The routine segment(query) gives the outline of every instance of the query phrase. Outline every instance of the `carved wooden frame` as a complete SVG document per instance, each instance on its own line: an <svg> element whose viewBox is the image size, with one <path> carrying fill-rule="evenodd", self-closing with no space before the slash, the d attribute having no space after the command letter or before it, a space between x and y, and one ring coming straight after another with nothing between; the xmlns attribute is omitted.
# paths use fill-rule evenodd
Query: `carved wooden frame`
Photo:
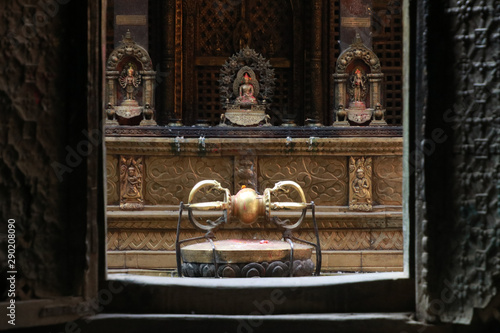
<svg viewBox="0 0 500 333"><path fill-rule="evenodd" d="M104 178L102 167L103 159L103 141L98 140L95 147L83 157L78 168L72 169L71 179L60 183L58 191L66 195L72 190L72 186L80 186L71 198L57 203L60 212L69 211L59 216L60 220L47 222L53 227L64 226L65 230L56 236L62 244L69 241L65 237L75 236L76 231L82 231L80 237L70 240L76 243L67 249L72 252L65 258L74 258L71 268L77 281L60 281L60 287L69 289L61 292L64 296L52 296L44 291L29 300L20 300L16 297L10 299L15 300L15 326L8 324L9 316L5 317L0 323L0 330L19 329L70 323L83 317L95 314L97 309L91 305L97 303L99 286L104 286L105 275L101 260L105 255L103 234L105 226L105 205L102 194ZM101 18L105 16L105 0L91 0L84 2L72 2L60 7L57 17L53 17L55 24L47 29L54 29L64 22L60 17L82 18L74 13L87 13L87 25L76 24L64 32L69 34L86 35L87 41L71 48L73 52L87 55L87 59L82 62L78 75L72 76L72 84L86 93L75 95L73 111L84 115L84 121L80 122L80 117L51 120L48 112L48 120L58 123L53 128L58 130L62 128L69 133L91 133L95 130L103 131L102 110L104 97L103 54L105 40ZM73 136L68 134L65 141L59 143L59 147L70 147ZM53 47L60 52L62 43L69 45L68 39ZM1 307L5 309L13 303L8 301L0 302ZM41 34L32 36L31 43L45 35ZM40 229L41 238L51 231ZM55 93L45 93L53 102ZM47 264L38 262L27 263L33 266ZM60 100L69 101L71 97L65 96ZM39 60L45 62L44 54ZM69 206L62 208L63 202ZM52 74L59 74L55 69ZM27 248L33 246L26 243ZM22 67L31 64L21 64ZM75 273L81 271L81 276ZM52 36L50 30L47 35ZM27 273L19 271L17 274ZM38 248L31 251L40 251Z"/></svg>
<svg viewBox="0 0 500 333"><path fill-rule="evenodd" d="M136 304L142 313L157 309L156 313L186 313L194 307L204 313L212 313L214 294L225 301L221 308L226 314L243 313L248 314L256 310L252 303L255 299L268 300L270 290L279 290L291 296L285 307L278 309L289 314L306 307L302 302L306 293L309 300L324 301L325 307L308 308L341 312L366 310L367 292L371 299L381 299L376 296L386 296L383 306L377 301L378 310L382 306L385 311L415 311L412 295L413 281L406 278L394 280L394 275L383 275L381 279L388 280L367 282L358 277L345 284L320 283L314 286L301 286L297 294L297 282L262 285L244 293L236 293L249 287L229 281L202 282L196 287L178 284L166 287L140 283L146 279L130 279L128 284L109 307L109 313L130 313L130 306ZM463 228L453 229L442 244L443 234L439 233L440 223L448 223L447 227L461 227L457 221L442 219L439 211L444 209L438 205L437 210L427 205L442 202L434 197L432 192L442 193L441 184L425 177L439 170L439 163L444 163L452 147L446 146L440 153L425 157L415 163L415 174L410 174L409 207L410 220L415 231L412 243L415 247L415 265L410 277L415 276L418 300L417 307L419 320L439 320L470 322L473 309L484 307L496 292L494 284L485 284L487 293L475 304L472 293L465 293L460 311L450 308L436 316L429 312L434 301L443 300L442 277L447 274L459 274L463 272L438 265L451 258L435 257L437 248L451 249L450 239L466 235ZM87 190L79 193L78 198L85 202L87 212L85 228L87 249L84 260L87 266L81 296L70 299L44 299L28 304L17 304L32 315L29 325L45 325L72 320L80 316L74 310L79 304L97 299L98 286L106 287L98 282L99 278L105 281L104 264L104 240L105 220L103 202L99 191L104 189L101 149L97 149L85 158ZM442 115L433 113L431 102L439 102L440 96L432 95L430 88L442 85L444 77L439 80L440 73L433 73L429 56L436 55L431 46L441 45L442 41L432 36L430 20L442 14L439 10L434 11L435 1L425 0L413 3L412 9L416 10L414 26L417 38L416 46L419 50L416 58L418 73L412 73L416 81L415 111L411 119L418 144L432 138L432 126ZM106 1L92 0L88 2L89 46L88 70L93 84L88 85L87 99L89 112L88 131L100 129L103 85L101 67L101 9ZM465 12L455 7L448 8L448 12L464 18L492 11L498 15L498 5L468 11L470 7L464 6ZM477 196L473 202L484 209L477 212L490 217L495 216L490 206L484 203L484 196ZM473 272L465 272L478 276L479 280L485 281L486 271L482 273L474 266L469 264L465 267L474 267ZM479 48L487 46L481 40L486 38L477 38L474 44ZM486 262L479 258L479 263L492 264L492 257L487 253ZM407 317L397 317L397 324L410 321ZM241 306L237 310L229 308L234 303L231 296ZM461 292L460 283L453 282L452 289ZM495 237L486 230L484 237L491 240ZM394 301L393 294L399 294L404 300ZM198 296L196 304L186 294ZM476 154L474 158L483 159L487 155ZM108 278L108 282L114 283L118 278ZM460 36L469 40L471 34ZM489 32L477 30L478 35ZM493 193L486 195L486 199L492 198ZM489 145L489 154L495 153ZM442 173L450 171L442 167ZM363 330L367 323L362 320ZM50 315L41 318L42 313ZM123 325L124 318L118 318ZM422 324L424 330L430 327ZM187 315L182 315L185 323ZM82 129L77 126L70 129ZM149 299L145 305L143 299ZM482 126L485 122L477 121ZM452 261L460 259L451 257ZM412 328L416 325L412 320ZM312 320L310 315L308 325Z"/></svg>
<svg viewBox="0 0 500 333"><path fill-rule="evenodd" d="M413 78L415 91L411 93L416 102L410 116L409 97L407 95L406 118L406 127L412 134L405 134L407 163L405 172L410 172L410 167L415 167L415 173L410 173L405 187L409 199L407 216L409 225L407 227L414 232L408 241L410 276L401 280L391 281L387 283L389 296L400 290L403 295L411 294L412 282L416 283L417 304L409 307L396 307L391 309L417 311L418 319L424 321L460 321L464 323L470 322L474 308L483 308L496 292L494 284L485 285L487 294L475 304L470 293L461 301L463 306L461 310L447 308L437 315L431 311L432 306L442 301L444 282L440 278L449 273L462 273L438 265L449 258L437 257L436 247L447 249L449 238L458 235L462 238L461 229L454 229L450 236L445 237L446 242L442 245L438 244L444 237L439 232L439 224L444 222L449 223L449 227L459 226L457 221L441 220L442 215L427 204L435 204L441 200L433 201L432 192L441 193L440 182L433 183L425 177L439 169L439 163L447 164L446 159L452 148L448 147L443 150L444 154L434 154L415 161L414 165L409 165L410 157L409 146L414 153L419 143L432 139L432 124L443 114L433 112L431 101L438 102L441 96L433 95L431 88L437 85L446 86L442 73L431 71L430 55L438 56L433 48L443 42L431 34L436 31L429 28L436 27L435 22L429 22L433 19L440 21L445 11L442 4L434 4L434 1L428 0L413 2L405 1L406 17L408 19L410 6L414 13L411 24L417 38L416 43L412 44L415 49L414 58L417 72L406 69L406 77ZM448 13L455 14L463 20L473 16L493 11L498 15L498 6L488 6L484 7L465 5L462 9L455 7L448 8ZM334 286L327 284L319 288L320 294L313 292L308 296L324 300L330 296L339 301L341 292ZM482 40L487 40L488 31L477 31L460 37L479 49L487 46ZM478 196L474 198L484 210L477 210L482 213L492 214L491 208L484 204L484 196ZM170 308L162 297L161 303L155 303L161 308L168 310L177 309L174 304ZM463 286L454 281L452 285L453 290L461 292ZM233 285L225 295L233 295L240 287ZM480 277L490 274L474 270L479 280L487 281ZM251 297L262 293L260 288L254 288ZM219 286L202 285L205 290L217 289ZM349 308L349 300L342 298L344 309ZM159 296L174 296L171 289ZM493 238L486 229L482 234L489 239ZM143 285L146 293L156 289ZM491 266L493 259L487 256L488 262L481 261ZM442 77L432 85L430 81L438 76ZM479 36L473 44L470 36ZM408 41L410 36L407 24L406 35ZM408 44L405 59L409 61ZM344 293L350 285L342 285ZM483 159L488 154L476 156ZM448 172L448 168L442 168L444 173ZM181 293L175 293L182 300ZM408 83L405 91L409 93ZM280 288L289 287L280 284ZM392 301L393 297L388 297L388 301ZM440 205L437 210L444 210ZM399 289L402 285L407 290ZM440 175L447 179L445 173ZM357 295L354 291L350 296ZM491 198L487 193L486 198ZM446 292L445 297L450 295ZM374 284L380 286L385 284Z"/></svg>

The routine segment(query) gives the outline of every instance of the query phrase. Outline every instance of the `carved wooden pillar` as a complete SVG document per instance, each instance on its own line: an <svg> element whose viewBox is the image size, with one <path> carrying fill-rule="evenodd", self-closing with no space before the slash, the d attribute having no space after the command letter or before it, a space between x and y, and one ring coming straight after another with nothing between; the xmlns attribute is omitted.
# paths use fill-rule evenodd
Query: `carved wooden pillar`
<svg viewBox="0 0 500 333"><path fill-rule="evenodd" d="M382 82L384 77L384 73L372 73L367 75L369 79L370 85L370 103L369 107L371 108L375 108L378 103L382 104Z"/></svg>
<svg viewBox="0 0 500 333"><path fill-rule="evenodd" d="M183 29L183 0L175 0L175 49L174 60L175 58L174 78L175 82L174 83L175 88L174 97L174 117L179 120L179 124L182 124L183 114L183 69L182 65L183 55L183 41L182 37Z"/></svg>
<svg viewBox="0 0 500 333"><path fill-rule="evenodd" d="M184 67L184 73L186 80L182 83L184 87L182 109L186 113L183 117L185 121L192 123L196 123L196 117L194 104L195 100L195 84L196 82L193 78L195 74L194 50L195 44L193 41L195 33L195 21L197 1L191 0L183 0L182 25L184 29L183 33L180 37L182 40L182 36L186 36L188 42L183 43L183 54L182 59Z"/></svg>
<svg viewBox="0 0 500 333"><path fill-rule="evenodd" d="M106 74L106 79L108 87L106 99L106 104L110 104L113 106L118 104L117 102L115 90L116 90L115 83L118 79L120 74L119 71L107 71Z"/></svg>
<svg viewBox="0 0 500 333"><path fill-rule="evenodd" d="M120 72L116 71L107 71L106 73L107 93L105 99L106 106L105 108L105 112L107 116L106 119L106 125L118 125L118 122L115 117L115 113L114 106L117 105L116 93L116 89L115 82L118 80Z"/></svg>
<svg viewBox="0 0 500 333"><path fill-rule="evenodd" d="M328 101L326 111L330 113L329 118L326 124L334 122L334 110L337 110L339 102L336 99L335 85L336 78L333 76L335 72L337 59L339 55L340 46L339 44L340 38L339 31L340 27L334 20L339 17L339 2L336 0L328 0L328 10L327 29L328 33L327 42L328 57L326 70L328 70Z"/></svg>
<svg viewBox="0 0 500 333"><path fill-rule="evenodd" d="M166 68L167 74L166 83L167 81L166 92L164 95L164 102L166 113L168 126L177 126L181 125L182 113L178 114L181 109L176 110L175 106L176 94L176 79L178 75L175 61L176 51L176 34L177 24L181 25L181 21L177 23L177 2L181 2L178 0L168 0L166 3L164 8L166 20L166 25L165 42L166 48L162 62L163 68ZM182 2L179 8L181 14L182 12Z"/></svg>
<svg viewBox="0 0 500 333"><path fill-rule="evenodd" d="M311 114L307 117L311 119L307 123L307 125L316 126L321 125L319 121L323 103L323 97L322 90L323 92L322 71L322 18L323 0L313 0L312 7L312 40L311 63L311 87L312 91L311 110Z"/></svg>
<svg viewBox="0 0 500 333"><path fill-rule="evenodd" d="M293 59L293 110L288 110L289 114L284 114L284 118L290 118L291 122L287 125L293 125L295 121L297 121L299 115L303 116L304 102L304 72L303 68L304 64L303 41L303 22L304 6L302 1L294 0L293 3L293 34L294 38Z"/></svg>
<svg viewBox="0 0 500 333"><path fill-rule="evenodd" d="M348 77L348 73L341 73L339 74L335 73L333 75L335 87L335 110L338 110L340 105L342 105L345 109L347 106L347 93L346 89Z"/></svg>

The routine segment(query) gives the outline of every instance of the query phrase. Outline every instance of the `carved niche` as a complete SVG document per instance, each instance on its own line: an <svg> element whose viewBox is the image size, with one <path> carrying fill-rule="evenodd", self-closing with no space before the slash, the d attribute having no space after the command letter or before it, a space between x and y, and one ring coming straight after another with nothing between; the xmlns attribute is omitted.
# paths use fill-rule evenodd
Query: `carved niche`
<svg viewBox="0 0 500 333"><path fill-rule="evenodd" d="M336 72L334 75L335 87L336 110L334 126L350 126L350 124L361 125L369 124L372 125L388 125L384 119L385 111L382 107L382 99L381 86L384 75L381 71L381 67L380 60L374 52L363 44L358 33L356 38L352 44L338 57Z"/></svg>
<svg viewBox="0 0 500 333"><path fill-rule="evenodd" d="M363 158L365 157L357 158L351 157L349 164L349 210L362 211L372 211L373 207L372 192L372 158Z"/></svg>
<svg viewBox="0 0 500 333"><path fill-rule="evenodd" d="M257 190L257 158L254 156L235 156L235 169L234 173L236 186L235 191L240 190L243 186Z"/></svg>
<svg viewBox="0 0 500 333"><path fill-rule="evenodd" d="M107 125L138 125L157 125L154 119L154 82L156 78L156 73L152 68L152 61L147 51L133 40L129 30L124 37L120 45L110 55L107 62L106 71L106 105Z"/></svg>
<svg viewBox="0 0 500 333"><path fill-rule="evenodd" d="M271 66L270 62L254 50L246 47L228 59L221 69L219 84L221 102L226 111L221 116L221 121L220 126L255 126L262 125L269 126L269 116L265 113L269 108L269 103L272 99L274 92L275 83L274 70Z"/></svg>
<svg viewBox="0 0 500 333"><path fill-rule="evenodd" d="M120 161L120 208L123 210L141 210L144 208L143 189L143 157L129 157L121 156Z"/></svg>

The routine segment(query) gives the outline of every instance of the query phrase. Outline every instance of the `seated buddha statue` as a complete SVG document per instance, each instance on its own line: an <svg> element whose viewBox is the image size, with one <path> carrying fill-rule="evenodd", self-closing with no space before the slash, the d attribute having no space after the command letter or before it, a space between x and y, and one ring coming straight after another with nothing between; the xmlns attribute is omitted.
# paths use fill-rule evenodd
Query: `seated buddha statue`
<svg viewBox="0 0 500 333"><path fill-rule="evenodd" d="M255 89L254 91L254 87L251 82L250 84L251 78L251 76L247 73L245 73L239 88L239 96L236 98L235 105L239 105L243 107L248 107L252 105L256 105L257 104L257 100L254 95Z"/></svg>

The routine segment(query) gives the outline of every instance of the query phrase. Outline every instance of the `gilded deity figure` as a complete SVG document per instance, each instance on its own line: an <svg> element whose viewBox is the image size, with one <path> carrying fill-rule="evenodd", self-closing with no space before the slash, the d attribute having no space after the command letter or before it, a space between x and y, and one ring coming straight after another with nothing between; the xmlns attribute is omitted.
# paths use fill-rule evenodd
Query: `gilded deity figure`
<svg viewBox="0 0 500 333"><path fill-rule="evenodd" d="M358 69L357 68L351 80L354 91L354 101L357 102L362 102L362 92L365 88L365 79L362 74L362 72Z"/></svg>
<svg viewBox="0 0 500 333"><path fill-rule="evenodd" d="M134 166L130 166L127 170L127 175L125 180L122 185L123 186L122 190L123 198L134 199L141 199L141 193L140 191L142 184L141 178L137 175L137 171Z"/></svg>
<svg viewBox="0 0 500 333"><path fill-rule="evenodd" d="M134 100L134 92L136 88L140 85L140 78L135 72L134 68L131 65L127 70L127 75L122 75L119 80L121 86L125 89L126 93L126 100Z"/></svg>
<svg viewBox="0 0 500 333"><path fill-rule="evenodd" d="M353 180L352 187L354 193L353 200L357 203L366 203L371 204L371 195L369 187L370 187L369 183L362 168L359 168L356 172L356 178Z"/></svg>
<svg viewBox="0 0 500 333"><path fill-rule="evenodd" d="M245 73L243 77L243 81L239 88L239 97L237 97L236 102L237 105L253 105L257 104L257 100L254 96L254 86L250 83L251 79L251 78L248 73Z"/></svg>

